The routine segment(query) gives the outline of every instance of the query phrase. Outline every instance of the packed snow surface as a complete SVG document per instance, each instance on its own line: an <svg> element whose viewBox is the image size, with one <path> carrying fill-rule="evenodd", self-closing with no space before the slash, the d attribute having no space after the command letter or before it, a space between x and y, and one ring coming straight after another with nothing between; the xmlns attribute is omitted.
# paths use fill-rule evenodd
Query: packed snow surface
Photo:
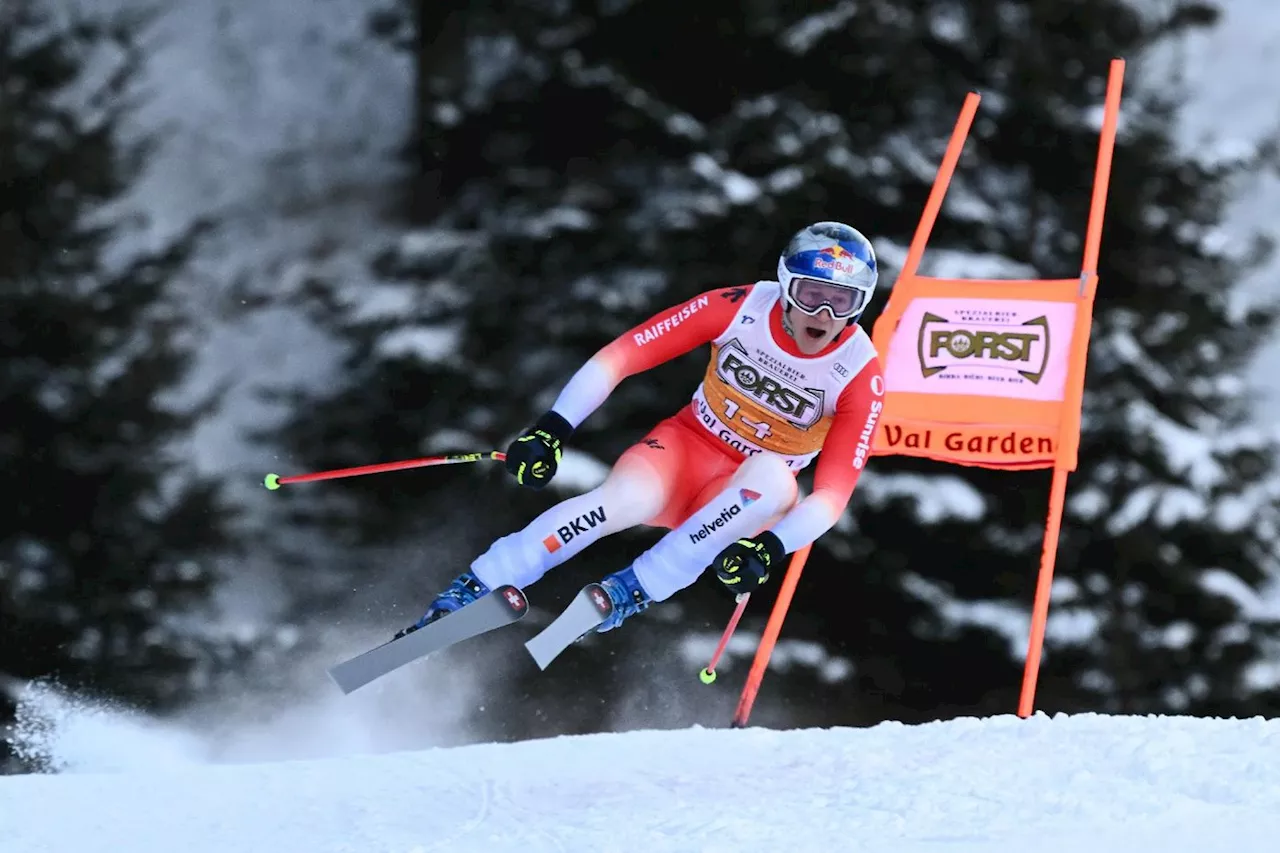
<svg viewBox="0 0 1280 853"><path fill-rule="evenodd" d="M963 719L916 726L884 724L870 728L809 730L727 729L648 730L314 760L247 764L168 763L151 769L0 777L0 834L5 852L132 853L418 853L450 851L606 853L610 851L849 851L895 853L1131 853L1135 851L1264 853L1280 849L1280 724L1275 721L1040 715L1030 718Z"/></svg>

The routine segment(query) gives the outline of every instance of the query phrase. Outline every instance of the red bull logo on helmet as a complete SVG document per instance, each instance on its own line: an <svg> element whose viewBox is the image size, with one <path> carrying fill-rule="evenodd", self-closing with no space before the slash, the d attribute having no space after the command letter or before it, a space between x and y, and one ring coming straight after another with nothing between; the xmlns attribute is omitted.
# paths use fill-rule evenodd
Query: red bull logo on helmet
<svg viewBox="0 0 1280 853"><path fill-rule="evenodd" d="M838 244L822 249L813 262L813 268L820 270L831 270L836 273L851 276L856 275L863 262L851 252Z"/></svg>

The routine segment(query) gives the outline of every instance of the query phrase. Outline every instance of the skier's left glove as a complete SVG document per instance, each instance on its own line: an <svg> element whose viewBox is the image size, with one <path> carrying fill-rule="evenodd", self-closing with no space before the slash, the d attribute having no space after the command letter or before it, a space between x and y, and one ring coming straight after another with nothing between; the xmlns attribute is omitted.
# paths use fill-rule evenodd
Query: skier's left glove
<svg viewBox="0 0 1280 853"><path fill-rule="evenodd" d="M554 411L548 411L529 429L509 445L506 455L505 467L517 480L519 484L537 490L544 488L554 476L562 457L562 444L572 436L574 429L564 418Z"/></svg>
<svg viewBox="0 0 1280 853"><path fill-rule="evenodd" d="M769 580L770 571L780 565L787 553L780 539L770 531L766 531L753 538L739 539L722 550L711 564L719 581L735 594L752 592Z"/></svg>

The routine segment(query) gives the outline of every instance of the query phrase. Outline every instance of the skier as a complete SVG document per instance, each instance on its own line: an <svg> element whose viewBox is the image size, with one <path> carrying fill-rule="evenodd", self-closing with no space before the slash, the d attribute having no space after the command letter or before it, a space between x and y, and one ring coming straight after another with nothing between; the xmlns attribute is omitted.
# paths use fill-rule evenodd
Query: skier
<svg viewBox="0 0 1280 853"><path fill-rule="evenodd" d="M763 584L786 557L830 529L844 510L869 455L885 391L880 362L869 336L856 324L875 291L878 274L874 248L860 232L842 223L823 221L796 232L779 258L777 280L710 290L648 319L601 349L573 375L552 407L508 447L505 465L521 486L543 489L555 475L564 445L621 381L710 342L711 360L690 404L664 420L620 456L601 486L552 506L523 529L498 539L437 597L420 620L396 634L398 638L460 608L506 583L523 589L606 535L641 524L669 529L669 533L627 567L600 581L614 603L613 614L594 630L603 632L693 583L707 567L733 592L751 591ZM795 475L818 457L813 493L800 500Z"/></svg>

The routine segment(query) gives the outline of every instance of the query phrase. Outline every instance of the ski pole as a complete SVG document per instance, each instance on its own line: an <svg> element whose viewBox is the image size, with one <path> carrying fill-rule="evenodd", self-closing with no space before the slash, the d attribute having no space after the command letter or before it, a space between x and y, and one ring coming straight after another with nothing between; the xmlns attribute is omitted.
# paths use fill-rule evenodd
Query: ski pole
<svg viewBox="0 0 1280 853"><path fill-rule="evenodd" d="M288 484L366 475L415 468L452 464L476 462L488 459L501 461L506 459L506 454L499 451L484 451L458 454L451 454L325 471L283 477L273 473L268 473L264 479L264 486L269 490L277 490L281 485Z"/></svg>
<svg viewBox="0 0 1280 853"><path fill-rule="evenodd" d="M750 598L750 593L740 593L736 596L737 606L721 638L708 666L699 673L700 680L705 684L712 684L716 679L716 673L715 669L731 638Z"/></svg>

